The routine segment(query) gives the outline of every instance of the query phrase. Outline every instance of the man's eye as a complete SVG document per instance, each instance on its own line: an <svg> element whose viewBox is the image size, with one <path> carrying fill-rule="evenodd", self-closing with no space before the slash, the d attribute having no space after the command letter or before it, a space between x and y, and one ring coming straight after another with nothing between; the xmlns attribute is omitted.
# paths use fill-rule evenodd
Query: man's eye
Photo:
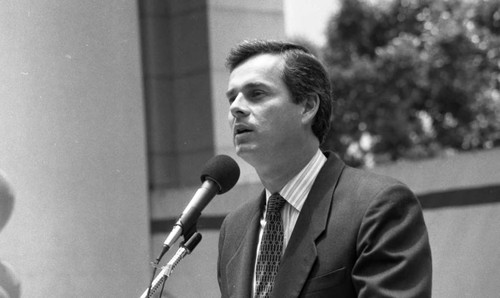
<svg viewBox="0 0 500 298"><path fill-rule="evenodd" d="M254 97L259 97L265 94L262 90L253 90L251 93L251 97L256 98Z"/></svg>

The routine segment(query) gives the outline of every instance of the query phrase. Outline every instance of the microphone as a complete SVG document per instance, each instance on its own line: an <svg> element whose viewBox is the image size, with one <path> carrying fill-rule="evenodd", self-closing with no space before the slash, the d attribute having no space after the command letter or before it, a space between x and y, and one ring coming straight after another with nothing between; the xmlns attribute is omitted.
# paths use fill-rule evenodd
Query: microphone
<svg viewBox="0 0 500 298"><path fill-rule="evenodd" d="M162 251L156 261L156 265L168 250L178 239L182 234L185 238L195 225L203 210L216 194L221 194L230 190L236 183L239 178L240 170L236 162L230 157L226 155L217 155L208 161L203 168L200 178L202 182L202 186L198 189L189 203L180 216L164 243Z"/></svg>
<svg viewBox="0 0 500 298"><path fill-rule="evenodd" d="M151 295L155 293L161 283L164 283L167 279L172 273L174 269L179 263L186 255L191 253L202 239L202 235L196 231L189 239L189 240L182 244L176 253L172 258L162 270L156 277L149 288L144 291L140 298L151 297Z"/></svg>

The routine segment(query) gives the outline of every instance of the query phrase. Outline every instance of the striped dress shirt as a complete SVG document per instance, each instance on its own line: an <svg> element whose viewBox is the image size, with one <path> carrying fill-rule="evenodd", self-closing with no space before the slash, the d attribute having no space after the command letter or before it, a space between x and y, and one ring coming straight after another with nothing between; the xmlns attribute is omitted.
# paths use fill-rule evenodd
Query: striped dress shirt
<svg viewBox="0 0 500 298"><path fill-rule="evenodd" d="M280 190L279 193L287 202L281 211L284 233L283 253L285 250L302 208L315 180L319 172L327 159L319 149L306 166ZM265 217L265 211L261 218L260 223L259 241L257 247L257 256L260 248L260 244L264 228L266 224ZM266 204L272 193L266 189ZM255 294L255 275L254 273L253 286L254 292Z"/></svg>

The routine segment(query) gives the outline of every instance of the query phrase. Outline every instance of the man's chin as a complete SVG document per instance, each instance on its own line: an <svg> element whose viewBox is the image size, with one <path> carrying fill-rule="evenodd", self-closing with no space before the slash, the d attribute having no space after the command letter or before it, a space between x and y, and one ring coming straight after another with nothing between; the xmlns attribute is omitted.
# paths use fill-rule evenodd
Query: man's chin
<svg viewBox="0 0 500 298"><path fill-rule="evenodd" d="M236 146L235 149L237 155L242 158L247 155L250 154L250 150L244 146Z"/></svg>
<svg viewBox="0 0 500 298"><path fill-rule="evenodd" d="M241 145L236 145L235 148L236 154L240 157L245 160L253 158L256 152L254 147L250 146L246 144L239 144Z"/></svg>

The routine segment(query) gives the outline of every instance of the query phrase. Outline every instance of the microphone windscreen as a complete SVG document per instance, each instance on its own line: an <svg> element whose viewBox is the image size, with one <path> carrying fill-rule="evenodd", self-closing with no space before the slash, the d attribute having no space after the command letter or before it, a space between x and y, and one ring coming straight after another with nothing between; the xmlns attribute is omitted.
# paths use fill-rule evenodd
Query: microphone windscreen
<svg viewBox="0 0 500 298"><path fill-rule="evenodd" d="M235 185L239 178L240 170L238 164L230 157L226 155L217 155L209 160L205 165L202 171L201 178L202 183L207 179L209 179L219 185L219 189L218 194L222 194L228 191Z"/></svg>

